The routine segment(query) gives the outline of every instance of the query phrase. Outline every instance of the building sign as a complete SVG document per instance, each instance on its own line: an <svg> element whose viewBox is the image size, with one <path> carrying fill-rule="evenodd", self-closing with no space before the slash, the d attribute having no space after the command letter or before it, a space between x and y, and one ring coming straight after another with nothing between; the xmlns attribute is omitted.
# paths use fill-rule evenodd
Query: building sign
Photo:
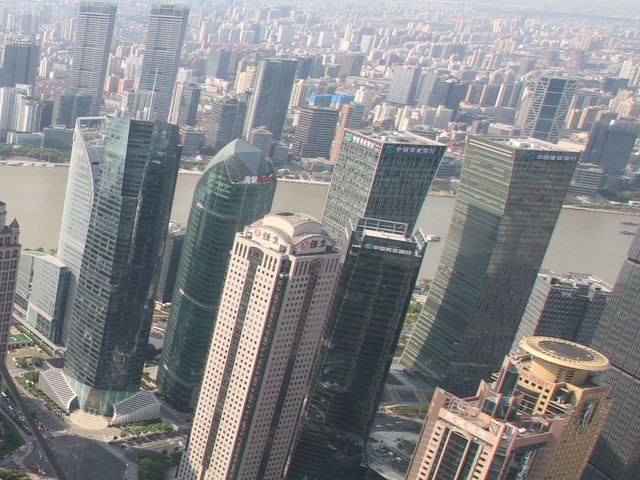
<svg viewBox="0 0 640 480"><path fill-rule="evenodd" d="M568 155L566 154L550 153L528 152L526 158L528 160L540 160L563 161L577 161L577 156L574 154Z"/></svg>
<svg viewBox="0 0 640 480"><path fill-rule="evenodd" d="M273 183L274 179L272 174L268 176L264 176L260 177L256 176L245 176L241 182L239 183L246 184L267 183Z"/></svg>
<svg viewBox="0 0 640 480"><path fill-rule="evenodd" d="M416 146L394 145L388 145L385 150L388 154L397 153L408 153L429 154L433 154L437 152L437 147L433 146Z"/></svg>
<svg viewBox="0 0 640 480"><path fill-rule="evenodd" d="M393 247L389 247L367 243L363 245L363 249L374 250L379 251L387 253L391 253L403 255L413 255L414 251L410 250L400 249Z"/></svg>

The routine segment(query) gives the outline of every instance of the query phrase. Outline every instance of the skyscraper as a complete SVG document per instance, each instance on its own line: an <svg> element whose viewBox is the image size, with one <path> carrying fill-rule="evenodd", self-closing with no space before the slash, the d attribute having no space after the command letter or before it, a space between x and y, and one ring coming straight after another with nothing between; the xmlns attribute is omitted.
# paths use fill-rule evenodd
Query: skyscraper
<svg viewBox="0 0 640 480"><path fill-rule="evenodd" d="M13 37L6 40L3 51L2 60L2 66L0 69L0 87L14 87L19 84L31 86L32 95L35 91L36 72L38 67L40 48L39 41L26 38Z"/></svg>
<svg viewBox="0 0 640 480"><path fill-rule="evenodd" d="M545 271L538 274L535 283L516 333L511 349L512 354L517 351L523 339L533 336L548 336L577 342L586 345L590 343L604 311L611 289L599 279L587 274L567 273L561 276Z"/></svg>
<svg viewBox="0 0 640 480"><path fill-rule="evenodd" d="M179 65L184 38L188 20L189 8L182 5L163 4L165 5L152 6L145 39L145 47L139 83L139 89L154 92L150 114L148 119L165 121L168 115Z"/></svg>
<svg viewBox="0 0 640 480"><path fill-rule="evenodd" d="M104 84L113 34L117 7L116 3L80 1L75 31L72 61L70 72L68 93L71 95L80 94L90 95L89 108L83 115L95 115L99 113L102 102L102 92ZM75 123L75 117L69 123L72 127Z"/></svg>
<svg viewBox="0 0 640 480"><path fill-rule="evenodd" d="M327 336L328 345L320 366L320 372L310 388L309 404L287 478L355 478L362 462L365 447L401 331L426 246L425 238L419 233L411 237L407 235L405 224L363 218L352 235L335 298Z"/></svg>
<svg viewBox="0 0 640 480"><path fill-rule="evenodd" d="M365 105L361 103L350 103L345 105L340 109L339 122L336 131L335 137L332 144L330 156L330 160L334 165L336 163L342 142L348 129L360 129L364 119Z"/></svg>
<svg viewBox="0 0 640 480"><path fill-rule="evenodd" d="M319 345L327 322L334 285L340 270L339 254L334 250L332 241L317 221L302 214L283 213L268 215L237 234L232 250L223 293L188 448L179 467L177 478L184 480L208 478L241 478L245 480L279 480L283 478L299 425L300 415Z"/></svg>
<svg viewBox="0 0 640 480"><path fill-rule="evenodd" d="M196 126L198 106L202 89L201 86L195 83L180 82L176 84L169 114L169 123L173 123L182 126Z"/></svg>
<svg viewBox="0 0 640 480"><path fill-rule="evenodd" d="M536 83L527 113L523 130L523 134L538 139L555 143L559 141L572 100L577 88L577 81L572 79L543 76Z"/></svg>
<svg viewBox="0 0 640 480"><path fill-rule="evenodd" d="M567 191L579 154L560 150L553 144L526 138L480 137L470 136L468 140L453 217L439 266L414 330L401 357L402 365L419 374L433 386L442 386L456 395L464 396L471 393L480 380L498 369L512 342L532 289Z"/></svg>
<svg viewBox="0 0 640 480"><path fill-rule="evenodd" d="M18 222L14 219L11 223L7 224L7 215L6 204L0 201L0 264L3 273L2 276L3 280L0 284L0 360L4 361L7 348L7 340L11 323L14 299L16 290L17 275L21 246L19 242L20 228Z"/></svg>
<svg viewBox="0 0 640 480"><path fill-rule="evenodd" d="M510 478L560 480L579 480L608 413L610 402L607 397L610 387L593 377L609 368L608 358L596 351L576 343L548 337L529 337L522 342L523 355L507 357L492 382L482 381L475 396L462 399L440 389L436 389L422 433L409 468L407 480L440 480L476 478Z"/></svg>
<svg viewBox="0 0 640 480"><path fill-rule="evenodd" d="M609 122L603 121L594 122L584 154L584 162L600 165L603 170L607 173L616 174L624 173L626 165L629 161L637 138L640 131L640 124L632 120L614 120Z"/></svg>
<svg viewBox="0 0 640 480"><path fill-rule="evenodd" d="M194 408L200 386L225 280L230 251L238 231L267 214L270 210L276 186L275 172L269 161L262 158L261 151L239 139L226 146L213 158L196 186L184 241L184 245L178 270L176 286L158 373L158 384L162 395L177 409L183 411Z"/></svg>
<svg viewBox="0 0 640 480"><path fill-rule="evenodd" d="M263 126L267 127L272 134L275 141L280 140L283 130L296 72L297 60L273 58L261 60L258 67L256 85L250 97L243 129L245 139L252 128Z"/></svg>
<svg viewBox="0 0 640 480"><path fill-rule="evenodd" d="M394 70L391 80L389 91L387 95L387 102L396 103L404 105L412 105L415 99L418 86L420 82L422 72L421 68L413 66L397 66Z"/></svg>
<svg viewBox="0 0 640 480"><path fill-rule="evenodd" d="M323 224L342 252L346 252L351 233L357 226L361 218L371 218L407 224L407 231L412 232L434 176L446 149L445 145L412 135L377 134L367 130L347 130L341 145L323 213Z"/></svg>
<svg viewBox="0 0 640 480"><path fill-rule="evenodd" d="M185 232L185 228L175 223L170 222L166 235L163 250L162 262L158 279L158 284L156 292L156 300L163 303L171 302L181 254L184 242Z"/></svg>
<svg viewBox="0 0 640 480"><path fill-rule="evenodd" d="M611 397L613 404L609 418L597 444L585 476L585 480L623 480L640 478L640 417L637 413L637 406L640 402L640 351L637 347L640 343L640 233L637 233L630 248L592 343L593 347L609 357L612 368L603 374L603 380L612 386Z"/></svg>
<svg viewBox="0 0 640 480"><path fill-rule="evenodd" d="M57 251L57 255L71 272L68 290L65 317L61 334L61 343L66 346L68 339L69 329L87 236L95 195L95 191L100 172L100 167L106 135L107 121L105 117L78 118L75 127L61 224Z"/></svg>
<svg viewBox="0 0 640 480"><path fill-rule="evenodd" d="M100 176L94 190L94 197L88 224L71 321L65 365L66 379L76 394L80 409L102 414L112 413L114 404L138 392L151 323L154 290L162 253L162 248L172 202L180 156L178 127L160 122L148 122L117 118L109 123L100 163Z"/></svg>
<svg viewBox="0 0 640 480"><path fill-rule="evenodd" d="M300 109L300 114L292 144L292 153L295 158L308 157L323 157L328 158L330 154L331 145L335 135L339 112L338 110L329 108L311 107L305 107Z"/></svg>
<svg viewBox="0 0 640 480"><path fill-rule="evenodd" d="M213 102L210 123L209 127L206 133L206 144L213 154L217 153L225 146L232 141L240 137L242 133L242 128L245 117L247 104L243 101L235 98L223 98Z"/></svg>

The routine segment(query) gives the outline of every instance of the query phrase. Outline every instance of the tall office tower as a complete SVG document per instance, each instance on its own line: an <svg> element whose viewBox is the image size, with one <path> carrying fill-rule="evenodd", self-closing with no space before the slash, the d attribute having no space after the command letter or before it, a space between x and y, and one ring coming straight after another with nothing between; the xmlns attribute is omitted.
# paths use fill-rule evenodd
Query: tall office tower
<svg viewBox="0 0 640 480"><path fill-rule="evenodd" d="M328 344L321 363L318 377L313 381L301 432L289 469L287 478L357 478L365 447L396 347L427 243L420 233L408 238L405 224L363 218L353 233L335 298L327 334Z"/></svg>
<svg viewBox="0 0 640 480"><path fill-rule="evenodd" d="M157 382L162 395L179 411L194 409L206 362L206 358L220 304L231 247L238 232L270 211L276 185L275 173L269 161L262 158L261 151L239 139L226 146L213 158L196 186L188 223L174 291L174 296L159 368Z"/></svg>
<svg viewBox="0 0 640 480"><path fill-rule="evenodd" d="M155 299L162 303L166 303L171 302L177 276L177 273L184 241L186 229L176 223L170 222L167 232L163 249L163 254Z"/></svg>
<svg viewBox="0 0 640 480"><path fill-rule="evenodd" d="M557 143L560 138L560 133L564 126L572 100L577 88L577 80L544 76L539 79L534 88L530 106L528 108L523 130L525 135L542 140Z"/></svg>
<svg viewBox="0 0 640 480"><path fill-rule="evenodd" d="M270 156L272 143L272 135L270 131L264 127L258 127L251 130L248 135L247 141L252 145L260 150L263 158Z"/></svg>
<svg viewBox="0 0 640 480"><path fill-rule="evenodd" d="M256 85L250 97L243 129L245 139L252 128L263 126L267 127L272 134L274 141L280 140L283 130L296 72L297 61L288 59L273 58L261 60L258 67Z"/></svg>
<svg viewBox="0 0 640 480"><path fill-rule="evenodd" d="M594 122L584 154L584 162L600 165L603 170L608 173L615 174L624 173L626 165L629 161L637 138L640 131L640 123L630 120L614 120L609 122L602 121Z"/></svg>
<svg viewBox="0 0 640 480"><path fill-rule="evenodd" d="M594 377L609 368L609 360L597 351L575 343L549 337L531 337L523 340L521 356L506 357L500 370L492 382L482 381L475 396L461 401L441 390L437 389L406 479L490 478L487 474L505 467L514 475L503 478L537 478L549 480L579 480L609 412L610 402L607 398L610 388ZM516 447L512 454L499 448L494 450L500 431L495 422L525 420L525 424L517 431L515 437L529 437L533 430L527 432L526 419L539 420L544 418L562 422L562 428L556 430L553 442L547 444L551 449L544 451L529 450L532 446ZM453 456L454 446L462 447L465 455ZM514 439L514 435L507 435L502 438L508 445ZM460 466L466 474L461 477L457 476ZM497 434L486 438L485 433Z"/></svg>
<svg viewBox="0 0 640 480"><path fill-rule="evenodd" d="M612 386L611 397L613 404L609 418L597 444L584 478L588 480L624 480L640 478L640 418L637 414L637 406L640 402L640 331L640 234L636 233L602 318L591 345L610 359L612 368L603 374L603 380Z"/></svg>
<svg viewBox="0 0 640 480"><path fill-rule="evenodd" d="M329 158L331 149L331 145L335 135L339 114L338 110L329 108L313 107L306 107L301 109L299 118L292 144L292 154L295 158L308 157L322 157Z"/></svg>
<svg viewBox="0 0 640 480"><path fill-rule="evenodd" d="M340 269L339 253L333 248L333 242L318 222L302 214L283 213L266 215L263 219L248 226L237 235L232 249L223 292L188 448L179 467L177 478L184 480L211 478L241 478L245 480L279 480L283 478L299 425L300 415L321 339L325 330L335 285Z"/></svg>
<svg viewBox="0 0 640 480"><path fill-rule="evenodd" d="M18 268L21 246L19 242L20 227L16 219L7 225L7 215L6 204L0 201L0 264L3 274L2 273L3 280L0 285L0 358L3 362L7 349L7 340L11 322L16 287Z"/></svg>
<svg viewBox="0 0 640 480"><path fill-rule="evenodd" d="M206 133L206 146L215 154L232 141L240 137L242 133L242 128L245 118L247 105L244 101L233 98L223 98L213 102L209 128Z"/></svg>
<svg viewBox="0 0 640 480"><path fill-rule="evenodd" d="M559 417L546 417L537 414L531 415L518 414L518 404L521 399L513 390L513 379L511 374L498 378L495 385L470 398L460 398L439 388L435 390L424 425L406 476L406 480L440 480L500 478L543 479L549 463L548 458L553 454L566 425L566 419ZM497 409L496 401L501 402Z"/></svg>
<svg viewBox="0 0 640 480"><path fill-rule="evenodd" d="M39 41L26 38L9 38L5 42L2 58L2 66L0 69L0 87L14 87L17 85L29 85L33 94L35 91L36 73L38 66L40 51L40 45Z"/></svg>
<svg viewBox="0 0 640 480"><path fill-rule="evenodd" d="M402 365L420 375L433 386L439 385L457 395L469 395L479 381L498 369L512 342L529 297L563 203L579 154L575 152L560 151L556 145L528 138L484 137L470 136L468 140L452 222L436 274L414 330L401 357Z"/></svg>
<svg viewBox="0 0 640 480"><path fill-rule="evenodd" d="M588 274L567 273L561 276L556 275L552 272L541 272L537 277L518 328L510 351L515 354L524 338L532 336L548 336L577 342L583 344L589 344L598 325L607 303L611 288L599 279Z"/></svg>
<svg viewBox="0 0 640 480"><path fill-rule="evenodd" d="M196 126L198 107L202 90L201 86L195 83L190 83L180 82L176 84L169 114L169 123L173 123L182 126Z"/></svg>
<svg viewBox="0 0 640 480"><path fill-rule="evenodd" d="M579 480L584 470L609 413L611 402L608 398L611 386L601 382L599 375L610 367L610 362L604 355L588 347L572 342L555 338L535 336L524 339L518 356L505 359L498 378L511 378L510 383L517 382L515 390L522 398L519 408L519 413L529 415L560 416L565 418L567 423L551 456L543 478L547 480ZM481 389L490 387L484 381Z"/></svg>
<svg viewBox="0 0 640 480"><path fill-rule="evenodd" d="M78 94L90 96L89 107L82 115L95 115L99 113L102 102L102 92L105 80L110 48L112 41L117 7L116 3L80 1L75 31L72 60L70 71L68 95L74 95ZM72 129L75 124L75 117L67 123Z"/></svg>
<svg viewBox="0 0 640 480"><path fill-rule="evenodd" d="M387 97L388 102L406 105L412 105L414 102L418 85L420 81L422 72L419 67L411 66L397 66L394 70L391 79L389 90Z"/></svg>
<svg viewBox="0 0 640 480"><path fill-rule="evenodd" d="M125 400L138 392L144 361L144 353L150 331L154 293L175 186L180 155L178 127L161 122L146 122L127 119L116 119L109 122L100 163L100 177L95 186L71 322L64 370L66 379L77 396L79 408L101 414L111 413L115 403Z"/></svg>
<svg viewBox="0 0 640 480"><path fill-rule="evenodd" d="M167 119L177 74L188 20L189 7L180 5L165 4L152 7L145 39L145 47L141 70L141 74L138 85L140 89L154 92L149 120L159 120L163 121Z"/></svg>
<svg viewBox="0 0 640 480"><path fill-rule="evenodd" d="M436 70L424 69L423 68L418 85L416 89L415 102L418 106L428 105L438 79L438 73Z"/></svg>
<svg viewBox="0 0 640 480"><path fill-rule="evenodd" d="M412 135L377 134L363 130L347 130L339 152L323 213L323 224L343 254L347 251L351 233L357 226L361 218L372 218L407 224L407 232L413 231L419 214L434 176L446 149L445 145Z"/></svg>
<svg viewBox="0 0 640 480"><path fill-rule="evenodd" d="M359 77L361 73L362 68L364 64L365 56L361 54L354 54L350 53L343 56L340 67L340 76L354 76Z"/></svg>
<svg viewBox="0 0 640 480"><path fill-rule="evenodd" d="M65 317L61 334L61 344L67 345L72 313L85 246L95 195L96 186L100 173L100 164L102 157L107 126L106 117L77 118L75 128L67 181L62 219L57 250L57 255L68 268L71 274L68 290Z"/></svg>

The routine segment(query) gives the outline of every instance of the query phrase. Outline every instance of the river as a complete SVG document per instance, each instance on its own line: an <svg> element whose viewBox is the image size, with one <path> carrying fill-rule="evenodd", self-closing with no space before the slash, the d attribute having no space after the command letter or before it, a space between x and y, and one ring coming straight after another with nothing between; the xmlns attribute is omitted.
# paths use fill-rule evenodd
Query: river
<svg viewBox="0 0 640 480"><path fill-rule="evenodd" d="M620 230L633 230L634 227L624 226L619 222L629 220L638 221L638 216L599 212L563 209L542 267L560 272L582 272L591 273L610 283L614 283L633 237L619 234ZM7 203L8 215L11 219L16 217L21 225L21 244L27 248L42 247L46 249L56 248L63 206L68 168L23 167L0 165L0 201ZM417 224L425 233L440 235L443 241L429 245L420 276L432 278L436 270L454 207L455 198L436 196L429 196L424 205ZM293 210L319 216L323 210L327 186L280 182L277 188L273 207L274 211ZM175 221L186 225L193 191L200 176L181 174L178 179L171 218Z"/></svg>

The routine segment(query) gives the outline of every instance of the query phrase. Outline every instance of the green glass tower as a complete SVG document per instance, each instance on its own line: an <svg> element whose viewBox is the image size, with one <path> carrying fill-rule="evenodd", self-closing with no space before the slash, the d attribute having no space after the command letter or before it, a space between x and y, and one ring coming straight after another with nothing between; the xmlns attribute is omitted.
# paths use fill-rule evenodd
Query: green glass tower
<svg viewBox="0 0 640 480"><path fill-rule="evenodd" d="M178 270L171 311L157 379L161 393L173 407L181 411L192 410L195 406L217 313L220 296L224 286L230 251L236 234L249 224L261 218L270 211L276 185L275 173L271 164L262 158L261 151L242 140L234 140L225 147L212 159L197 185L193 199Z"/></svg>
<svg viewBox="0 0 640 480"><path fill-rule="evenodd" d="M525 308L557 220L579 153L563 151L555 144L527 138L493 138L472 136L468 138L454 213L440 262L425 304L401 358L402 365L417 373L433 386L439 386L459 396L473 395L480 379L489 377L492 372L499 370L503 357L508 351Z"/></svg>

